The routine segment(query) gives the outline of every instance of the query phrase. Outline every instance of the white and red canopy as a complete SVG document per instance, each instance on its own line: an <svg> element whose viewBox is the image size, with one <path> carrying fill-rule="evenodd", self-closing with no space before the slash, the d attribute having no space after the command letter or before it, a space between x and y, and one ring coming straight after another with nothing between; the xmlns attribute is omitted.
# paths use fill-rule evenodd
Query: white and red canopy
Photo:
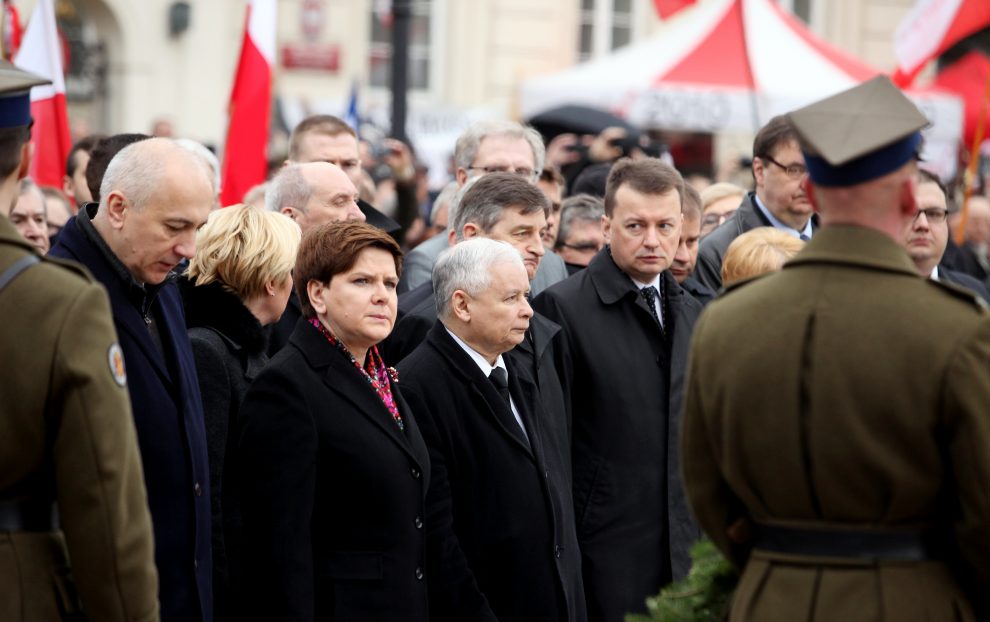
<svg viewBox="0 0 990 622"><path fill-rule="evenodd" d="M668 20L652 38L615 51L610 56L594 60L553 75L534 77L521 84L520 113L525 118L562 104L584 104L609 110L644 128L701 131L755 131L771 117L848 88L881 72L821 41L798 20L770 0L702 0ZM926 136L928 148L940 151L935 158L955 157L955 149L963 128L960 100L931 90L908 93L933 123Z"/></svg>

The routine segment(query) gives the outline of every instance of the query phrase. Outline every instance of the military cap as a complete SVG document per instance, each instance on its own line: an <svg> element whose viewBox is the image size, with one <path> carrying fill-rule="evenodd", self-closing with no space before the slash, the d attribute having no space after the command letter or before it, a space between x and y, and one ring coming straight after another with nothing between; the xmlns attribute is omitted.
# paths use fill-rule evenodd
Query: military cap
<svg viewBox="0 0 990 622"><path fill-rule="evenodd" d="M855 185L886 175L917 156L921 139L920 130L928 125L927 119L909 99L885 76L879 76L852 88L792 112L787 115L798 136L810 178L817 186L838 187Z"/></svg>
<svg viewBox="0 0 990 622"><path fill-rule="evenodd" d="M50 80L22 70L9 62L0 59L0 129L28 126L31 122L30 99L30 91L32 87L40 85L49 84Z"/></svg>

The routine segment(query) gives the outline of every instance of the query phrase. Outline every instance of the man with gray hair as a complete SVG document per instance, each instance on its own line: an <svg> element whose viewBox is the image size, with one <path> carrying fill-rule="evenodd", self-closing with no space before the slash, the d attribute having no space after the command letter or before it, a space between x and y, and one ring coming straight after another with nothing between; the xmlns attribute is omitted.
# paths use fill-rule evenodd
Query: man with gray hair
<svg viewBox="0 0 990 622"><path fill-rule="evenodd" d="M454 153L455 179L462 188L469 179L497 172L515 175L531 184L536 184L545 161L545 148L540 134L534 129L512 121L500 120L478 121L466 129L457 140ZM440 252L446 248L440 239L434 242L429 241L411 250L406 258L406 266L413 265L413 270L405 270L400 280L399 293L409 291L429 281L429 269L417 269L418 266L432 266ZM562 260L549 254L531 284L534 294L567 277L567 272ZM448 242L453 243L452 234L448 234Z"/></svg>
<svg viewBox="0 0 990 622"><path fill-rule="evenodd" d="M51 255L83 263L108 291L120 346L106 353L119 385L127 385L131 399L153 526L162 620L203 621L212 620L211 517L206 441L199 385L178 289L173 281L177 264L194 256L196 230L205 223L214 202L214 189L208 168L201 158L166 138L153 138L127 145L110 161L100 187L100 204L88 203L65 227Z"/></svg>
<svg viewBox="0 0 990 622"><path fill-rule="evenodd" d="M431 480L427 495L427 567L432 569L428 581L431 615L442 620L491 620L580 622L586 619L567 456L555 441L534 382L523 366L506 354L524 342L534 314L527 300L530 274L516 249L506 243L477 237L458 244L441 255L432 273L438 317L424 343L399 365L405 397L413 409L430 452Z"/></svg>
<svg viewBox="0 0 990 622"><path fill-rule="evenodd" d="M604 204L602 199L589 194L581 194L566 198L562 204L557 236L554 246L554 252L563 258L569 274L573 274L585 268L591 260L605 244L601 223L604 212Z"/></svg>
<svg viewBox="0 0 990 622"><path fill-rule="evenodd" d="M315 161L302 164L287 163L270 182L265 195L266 210L283 213L296 222L304 235L308 231L326 223L353 219L363 221L367 218L358 205L359 193L349 176L337 165L321 161ZM273 356L286 344L302 314L300 302L293 287L284 312L278 322L273 324L269 333L269 356Z"/></svg>

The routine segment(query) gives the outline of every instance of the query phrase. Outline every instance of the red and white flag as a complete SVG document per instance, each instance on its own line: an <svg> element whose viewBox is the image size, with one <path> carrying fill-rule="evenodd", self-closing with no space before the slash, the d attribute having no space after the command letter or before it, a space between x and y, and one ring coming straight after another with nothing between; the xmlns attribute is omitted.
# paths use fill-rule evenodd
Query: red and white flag
<svg viewBox="0 0 990 622"><path fill-rule="evenodd" d="M892 78L902 88L909 86L929 61L940 55L962 39L990 25L990 3L985 0L918 0L914 7L897 28L894 37L894 49L897 62L897 69Z"/></svg>
<svg viewBox="0 0 990 622"><path fill-rule="evenodd" d="M14 64L24 70L49 79L52 84L33 87L31 93L31 112L34 123L31 138L34 148L30 176L37 184L62 187L67 155L71 148L71 137L67 112L62 50L55 17L54 0L38 0L24 34L19 51L14 58Z"/></svg>
<svg viewBox="0 0 990 622"><path fill-rule="evenodd" d="M235 77L228 111L229 117L222 170L221 205L225 206L241 202L246 192L256 185L265 181L267 165L267 150L270 120L272 69L275 61L277 5L276 0L249 0L244 39Z"/></svg>
<svg viewBox="0 0 990 622"><path fill-rule="evenodd" d="M696 3L698 0L654 0L655 7L658 14L661 19L667 19L676 13Z"/></svg>

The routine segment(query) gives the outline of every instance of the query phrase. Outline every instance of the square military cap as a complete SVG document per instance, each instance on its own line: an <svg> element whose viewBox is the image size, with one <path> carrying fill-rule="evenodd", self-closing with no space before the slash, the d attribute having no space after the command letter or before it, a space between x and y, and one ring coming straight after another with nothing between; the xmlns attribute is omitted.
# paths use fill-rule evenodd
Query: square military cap
<svg viewBox="0 0 990 622"><path fill-rule="evenodd" d="M30 125L31 121L30 102L30 91L32 87L51 83L48 79L22 70L7 61L0 60L0 128L24 127Z"/></svg>
<svg viewBox="0 0 990 622"><path fill-rule="evenodd" d="M897 169L917 156L921 139L920 130L928 125L928 120L908 98L885 76L879 76L852 88L792 112L787 115L798 136L810 178L817 185L829 187L851 186L881 177Z"/></svg>

